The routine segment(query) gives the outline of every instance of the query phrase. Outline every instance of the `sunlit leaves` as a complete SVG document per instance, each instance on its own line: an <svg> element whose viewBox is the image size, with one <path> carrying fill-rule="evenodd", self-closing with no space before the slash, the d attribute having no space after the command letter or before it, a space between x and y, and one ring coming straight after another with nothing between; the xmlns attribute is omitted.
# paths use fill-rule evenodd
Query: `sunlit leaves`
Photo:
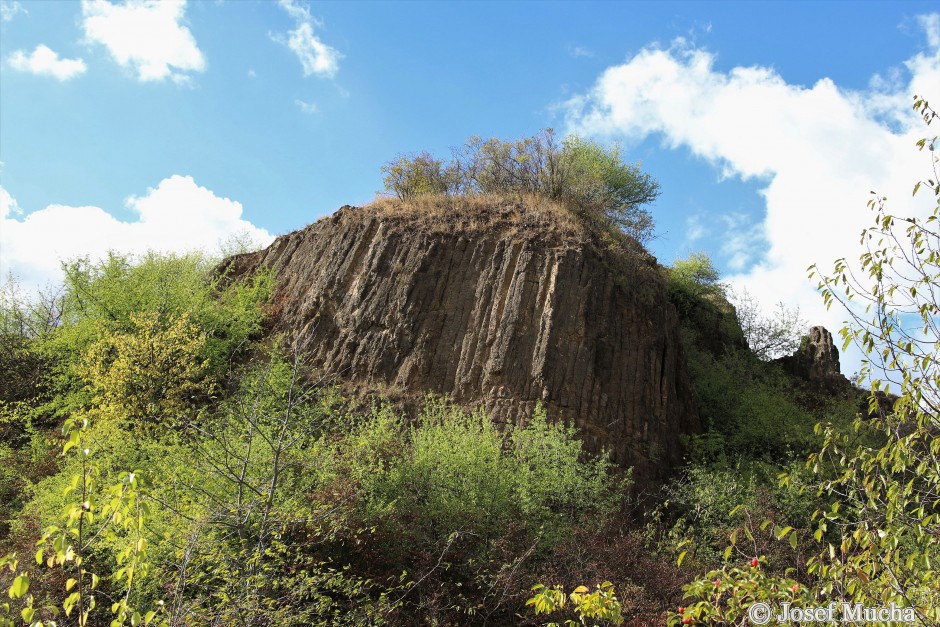
<svg viewBox="0 0 940 627"><path fill-rule="evenodd" d="M536 614L551 614L566 608L567 603L570 599L570 606L579 618L578 622L569 619L565 621L566 627L573 627L577 625L596 625L595 621L590 619L602 620L611 625L621 625L624 621L621 602L617 598L614 585L606 580L592 591L587 586L579 585L566 597L564 591L558 586L550 588L541 584L535 585L532 589L534 596L527 600L526 605L531 607ZM558 623L548 623L547 625L557 627Z"/></svg>
<svg viewBox="0 0 940 627"><path fill-rule="evenodd" d="M118 418L127 417L137 424L146 426L161 422L178 423L185 420L187 411L192 409L192 398L209 393L210 387L206 379L207 361L202 355L207 335L185 314L175 318L164 319L156 312L131 314L129 331L105 333L89 348L80 371L88 382L100 393L102 414Z"/></svg>

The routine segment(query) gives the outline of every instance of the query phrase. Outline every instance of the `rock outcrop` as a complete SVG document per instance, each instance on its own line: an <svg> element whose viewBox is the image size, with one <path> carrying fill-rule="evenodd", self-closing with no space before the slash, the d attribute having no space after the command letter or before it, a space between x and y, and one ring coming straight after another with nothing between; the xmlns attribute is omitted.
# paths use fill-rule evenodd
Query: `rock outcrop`
<svg viewBox="0 0 940 627"><path fill-rule="evenodd" d="M849 384L848 380L841 374L839 351L834 345L832 335L824 326L814 326L809 329L809 335L803 336L800 348L792 355L779 360L791 374L807 382L823 385L835 385L844 386Z"/></svg>
<svg viewBox="0 0 940 627"><path fill-rule="evenodd" d="M522 420L541 402L552 418L575 422L589 450L609 449L614 460L651 479L681 460L681 435L700 430L681 345L676 311L667 298L659 266L645 251L613 252L593 234L565 223L550 212L529 215L514 207L493 207L464 215L419 215L348 206L306 228L277 238L267 249L229 260L236 276L264 265L274 270L278 283L274 329L287 332L312 365L362 389L443 393L462 405L484 405L496 421Z"/></svg>

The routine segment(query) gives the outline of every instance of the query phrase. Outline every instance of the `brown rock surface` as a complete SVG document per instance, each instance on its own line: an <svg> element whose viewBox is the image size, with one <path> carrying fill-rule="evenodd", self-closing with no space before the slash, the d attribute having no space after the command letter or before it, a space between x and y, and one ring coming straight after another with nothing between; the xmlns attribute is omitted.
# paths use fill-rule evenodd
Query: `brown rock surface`
<svg viewBox="0 0 940 627"><path fill-rule="evenodd" d="M803 336L800 347L793 355L778 359L790 373L808 382L823 385L837 385L844 386L850 384L841 373L839 352L834 344L832 334L823 326L812 326L807 335Z"/></svg>
<svg viewBox="0 0 940 627"><path fill-rule="evenodd" d="M700 430L681 346L676 312L669 302L656 261L644 253L613 253L590 234L545 212L528 216L510 208L490 208L489 213L429 218L371 208L344 207L328 218L277 239L265 250L231 259L236 276L262 265L274 268L278 282L276 330L287 331L314 366L365 389L397 389L445 394L461 404L485 406L495 420L522 420L541 401L552 418L575 422L590 450L609 449L615 461L635 468L641 477L658 476L681 459L680 435Z"/></svg>
<svg viewBox="0 0 940 627"><path fill-rule="evenodd" d="M809 340L805 348L808 365L808 374L810 379L819 379L841 375L839 352L833 343L832 335L825 327L819 326L810 327Z"/></svg>

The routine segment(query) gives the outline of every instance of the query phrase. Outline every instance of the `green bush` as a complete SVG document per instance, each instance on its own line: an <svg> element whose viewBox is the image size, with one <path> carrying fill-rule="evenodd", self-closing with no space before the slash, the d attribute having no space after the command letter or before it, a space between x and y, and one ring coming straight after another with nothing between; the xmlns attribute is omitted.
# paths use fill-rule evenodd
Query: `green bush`
<svg viewBox="0 0 940 627"><path fill-rule="evenodd" d="M624 498L626 479L617 479L605 457L587 458L571 427L550 423L540 407L524 426L497 427L483 411L469 413L438 399L429 399L416 424L407 425L387 408L379 409L335 443L336 472L326 491L356 504L346 525L357 545L363 537L354 530L371 530L367 546L353 564L372 579L387 579L407 571L406 603L410 618L460 623L475 611L505 612L507 600L524 601L523 592L532 584L531 569L578 525L601 525Z"/></svg>
<svg viewBox="0 0 940 627"><path fill-rule="evenodd" d="M620 229L643 244L653 236L653 218L643 207L659 196L659 184L637 164L625 164L618 145L607 147L593 141L571 136L559 143L550 128L532 137L511 141L473 137L447 162L435 158L427 152L401 156L383 166L385 191L404 200L428 193L452 196L463 194L528 194L541 196L562 202L586 218Z"/></svg>
<svg viewBox="0 0 940 627"><path fill-rule="evenodd" d="M62 318L64 342L72 341L82 348L97 338L102 328L109 331L132 331L134 327L133 315L154 313L161 323L184 314L190 316L208 338L203 354L216 374L224 372L238 347L260 331L263 316L259 306L273 294L273 278L269 273L261 272L247 280L230 284L214 272L216 260L198 253L179 255L149 252L138 259L113 253L100 263L82 259L64 265L66 278Z"/></svg>
<svg viewBox="0 0 940 627"><path fill-rule="evenodd" d="M668 271L667 288L670 298L681 311L694 306L695 302L712 296L724 296L725 287L719 282L720 275L707 254L700 252L690 254L686 259L676 260Z"/></svg>
<svg viewBox="0 0 940 627"><path fill-rule="evenodd" d="M174 384L184 381L198 389L182 395L194 401L205 401L213 386L222 382L235 358L247 347L247 341L260 333L263 316L261 305L271 297L274 279L265 271L246 281L230 284L215 273L213 260L197 253L181 256L149 253L137 259L112 253L100 263L82 259L64 265L66 279L60 324L42 338L36 349L51 362L46 379L55 397L43 410L63 417L97 405L103 381L118 371L123 360L130 381L145 372L150 384L135 387L137 391L156 398L165 395ZM146 347L160 348L161 359L147 354ZM112 394L120 396L122 391L110 388ZM180 342L181 351L169 346Z"/></svg>
<svg viewBox="0 0 940 627"><path fill-rule="evenodd" d="M704 433L692 439L691 456L702 463L741 456L769 461L781 461L809 452L819 442L813 432L814 426L824 415L810 412L796 401L797 388L777 366L763 363L747 351L730 352L718 358L691 345L688 350L690 375L697 397Z"/></svg>
<svg viewBox="0 0 940 627"><path fill-rule="evenodd" d="M387 163L382 167L385 189L403 200L409 199L422 194L453 194L457 179L453 175L453 171L446 168L442 160L435 159L428 151L407 156L400 156L395 160Z"/></svg>
<svg viewBox="0 0 940 627"><path fill-rule="evenodd" d="M400 525L429 538L445 537L456 530L493 538L510 526L523 525L532 537L556 538L559 532L588 514L610 512L622 496L621 487L609 473L610 463L603 457L583 461L581 445L572 428L550 423L540 407L526 425L499 430L484 412L467 413L440 400L430 400L417 424L406 429L386 411L361 427L352 437L353 471L362 485L370 516L391 515ZM392 439L399 439L401 454L390 456Z"/></svg>

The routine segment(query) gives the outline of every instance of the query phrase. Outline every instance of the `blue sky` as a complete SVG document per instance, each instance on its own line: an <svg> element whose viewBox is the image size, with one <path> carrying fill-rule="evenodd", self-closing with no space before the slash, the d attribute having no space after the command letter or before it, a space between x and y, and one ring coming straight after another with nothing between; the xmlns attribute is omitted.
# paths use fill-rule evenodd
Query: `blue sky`
<svg viewBox="0 0 940 627"><path fill-rule="evenodd" d="M443 155L471 135L517 138L547 127L622 143L628 161L638 161L661 182L663 194L652 208L660 236L651 246L664 264L697 249L707 251L731 283L754 294L770 308L779 300L801 305L806 316L837 329L839 321L823 311L806 280L806 265L857 254L857 234L866 222L867 190L905 191L925 172L911 146L924 132L908 112L914 90L940 103L940 22L936 2L905 1L879 2L328 2L227 0L192 2L49 2L2 0L0 29L0 273L12 272L30 286L54 279L59 258L108 250L211 248L237 232L261 242L309 223L343 205L368 202L381 187L380 166L400 153L426 149Z"/></svg>

